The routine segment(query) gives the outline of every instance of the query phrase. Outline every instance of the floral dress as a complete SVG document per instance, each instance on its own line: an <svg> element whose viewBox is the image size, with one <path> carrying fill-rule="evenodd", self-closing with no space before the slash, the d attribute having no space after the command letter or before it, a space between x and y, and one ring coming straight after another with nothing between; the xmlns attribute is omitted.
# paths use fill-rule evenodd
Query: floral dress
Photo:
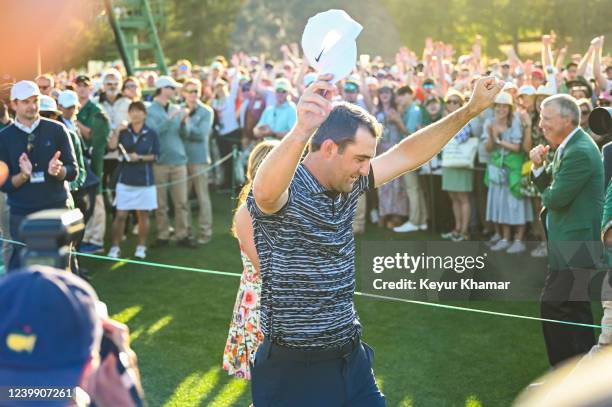
<svg viewBox="0 0 612 407"><path fill-rule="evenodd" d="M241 256L244 267L230 324L228 337L223 356L223 368L231 375L249 380L251 376L249 363L253 361L257 348L263 339L263 334L260 327L259 320L261 281L259 273L248 258L245 253L241 251Z"/></svg>

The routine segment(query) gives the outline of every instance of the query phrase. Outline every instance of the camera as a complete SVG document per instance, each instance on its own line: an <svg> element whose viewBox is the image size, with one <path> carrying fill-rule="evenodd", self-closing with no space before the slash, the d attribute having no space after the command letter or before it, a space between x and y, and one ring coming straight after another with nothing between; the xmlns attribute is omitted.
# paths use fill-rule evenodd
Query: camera
<svg viewBox="0 0 612 407"><path fill-rule="evenodd" d="M26 267L34 265L44 265L66 270L70 267L70 245L83 235L85 227L81 211L77 209L52 209L36 212L26 217L20 226L19 235L21 240L28 246L22 251L21 266Z"/></svg>
<svg viewBox="0 0 612 407"><path fill-rule="evenodd" d="M596 134L601 136L612 135L612 107L598 107L593 109L589 117L589 126L592 131Z"/></svg>

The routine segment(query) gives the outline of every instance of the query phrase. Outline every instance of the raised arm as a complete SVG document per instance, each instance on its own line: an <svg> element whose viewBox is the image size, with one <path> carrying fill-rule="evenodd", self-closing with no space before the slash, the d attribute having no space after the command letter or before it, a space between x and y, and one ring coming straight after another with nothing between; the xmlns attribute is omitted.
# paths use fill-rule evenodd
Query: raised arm
<svg viewBox="0 0 612 407"><path fill-rule="evenodd" d="M607 80L601 69L601 57L603 45L604 35L593 40L594 44L593 72L595 78L601 90L605 91L607 87Z"/></svg>
<svg viewBox="0 0 612 407"><path fill-rule="evenodd" d="M314 132L328 116L332 109L331 98L334 86L327 82L332 79L332 75L328 74L319 77L317 81L307 88L297 105L297 123L293 128L282 140L266 157L260 166L253 181L253 194L258 207L264 213L271 214L280 210L288 200L288 189L307 143ZM325 93L326 97L320 95L321 90Z"/></svg>
<svg viewBox="0 0 612 407"><path fill-rule="evenodd" d="M453 136L473 118L493 103L495 96L503 87L503 82L497 81L493 76L479 79L476 85L469 103L441 120L419 131L408 137L391 149L372 160L372 166L376 187L380 186L407 172L415 169L427 162L443 148Z"/></svg>

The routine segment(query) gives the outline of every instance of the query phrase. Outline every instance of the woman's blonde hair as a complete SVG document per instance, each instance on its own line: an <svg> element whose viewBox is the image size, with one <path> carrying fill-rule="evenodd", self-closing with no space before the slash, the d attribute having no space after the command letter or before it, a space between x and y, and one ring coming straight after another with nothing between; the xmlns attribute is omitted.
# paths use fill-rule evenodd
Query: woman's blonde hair
<svg viewBox="0 0 612 407"><path fill-rule="evenodd" d="M236 207L236 211L243 205L245 204L247 197L251 189L253 180L259 167L269 153L279 144L279 140L264 140L256 145L249 156L246 175L246 181L239 194L238 198L238 202ZM235 217L232 223L232 233L235 238L236 236Z"/></svg>

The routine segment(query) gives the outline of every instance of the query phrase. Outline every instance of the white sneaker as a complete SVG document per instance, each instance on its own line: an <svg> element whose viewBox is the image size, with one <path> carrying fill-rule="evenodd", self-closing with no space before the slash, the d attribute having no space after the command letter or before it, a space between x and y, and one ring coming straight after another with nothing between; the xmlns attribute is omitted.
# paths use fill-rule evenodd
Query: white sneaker
<svg viewBox="0 0 612 407"><path fill-rule="evenodd" d="M541 242L535 249L531 251L531 257L538 258L543 258L548 256L547 246L546 242Z"/></svg>
<svg viewBox="0 0 612 407"><path fill-rule="evenodd" d="M505 239L500 239L489 249L492 251L500 251L508 249L510 246L511 245L509 241Z"/></svg>
<svg viewBox="0 0 612 407"><path fill-rule="evenodd" d="M411 232L419 231L419 227L413 224L409 221L408 221L403 224L399 226L393 228L394 232L400 233L404 233Z"/></svg>
<svg viewBox="0 0 612 407"><path fill-rule="evenodd" d="M486 243L487 246L491 247L501 240L501 235L495 233Z"/></svg>
<svg viewBox="0 0 612 407"><path fill-rule="evenodd" d="M107 255L108 257L113 258L119 258L121 254L120 249L118 246L112 246L109 251Z"/></svg>
<svg viewBox="0 0 612 407"><path fill-rule="evenodd" d="M506 253L511 254L516 254L524 252L526 250L526 246L524 242L520 240L515 240L512 244L507 250Z"/></svg>
<svg viewBox="0 0 612 407"><path fill-rule="evenodd" d="M428 229L428 225L426 222L425 224L419 225L418 226L419 230L423 231L427 231Z"/></svg>
<svg viewBox="0 0 612 407"><path fill-rule="evenodd" d="M377 209L372 209L370 212L370 219L373 224L377 224L379 220L379 216L378 211Z"/></svg>
<svg viewBox="0 0 612 407"><path fill-rule="evenodd" d="M146 247L141 245L138 245L135 252L134 257L141 259L145 259L146 257Z"/></svg>

